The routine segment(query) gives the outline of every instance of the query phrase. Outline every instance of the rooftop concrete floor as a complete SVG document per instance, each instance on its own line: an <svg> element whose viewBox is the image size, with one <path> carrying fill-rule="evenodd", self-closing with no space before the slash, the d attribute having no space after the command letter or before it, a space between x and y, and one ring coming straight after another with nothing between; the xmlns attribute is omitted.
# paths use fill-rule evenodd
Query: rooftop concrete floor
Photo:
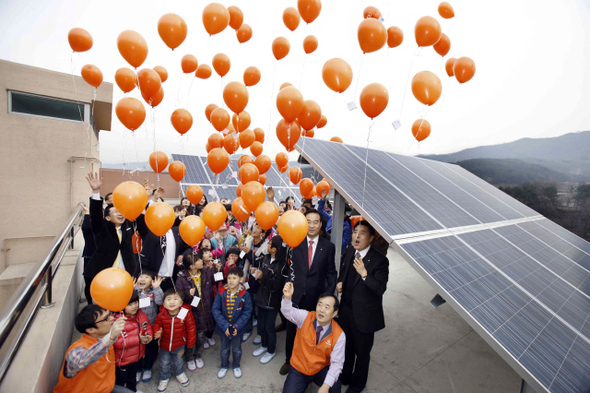
<svg viewBox="0 0 590 393"><path fill-rule="evenodd" d="M419 393L477 393L519 392L521 379L457 313L447 303L435 309L429 303L436 293L402 257L390 249L388 254L390 265L388 288L384 298L386 328L376 333L373 350L368 384L364 392ZM278 354L270 363L263 365L250 354L258 347L252 344L252 337L242 345L243 352L241 364L243 377L235 380L231 369L223 380L216 379L220 363L219 344L204 351L205 368L192 372L186 371L191 384L183 389L173 377L170 381L167 392L173 393L180 392L281 392L285 378L278 372L284 361L284 349L285 331L277 336ZM151 382L139 383L137 388L144 392L157 392L157 363L155 364ZM317 386L310 386L306 392L317 392Z"/></svg>

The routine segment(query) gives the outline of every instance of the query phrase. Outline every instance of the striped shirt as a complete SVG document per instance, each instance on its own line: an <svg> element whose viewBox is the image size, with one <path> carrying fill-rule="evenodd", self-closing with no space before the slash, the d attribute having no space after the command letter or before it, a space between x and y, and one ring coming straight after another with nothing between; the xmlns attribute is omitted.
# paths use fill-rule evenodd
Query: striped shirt
<svg viewBox="0 0 590 393"><path fill-rule="evenodd" d="M228 291L226 299L226 303L227 317L230 324L232 323L233 312L234 310L235 304L238 294L239 293L233 294L229 291Z"/></svg>

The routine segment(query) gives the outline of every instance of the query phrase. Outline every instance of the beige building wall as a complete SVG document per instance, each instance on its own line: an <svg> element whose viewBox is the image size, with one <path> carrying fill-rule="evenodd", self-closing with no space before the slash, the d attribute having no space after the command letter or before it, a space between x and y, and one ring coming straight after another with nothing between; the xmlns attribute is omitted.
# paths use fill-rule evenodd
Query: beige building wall
<svg viewBox="0 0 590 393"><path fill-rule="evenodd" d="M92 125L79 122L12 113L8 112L8 90L87 103L93 110L97 130L110 130L111 118L113 85L104 82L96 91L79 77L15 63L0 60L0 207L1 211L0 230L0 274L7 266L35 262L44 256L52 239L63 227L79 202L87 202L90 190L84 176L91 171L98 171L100 166L97 135Z"/></svg>

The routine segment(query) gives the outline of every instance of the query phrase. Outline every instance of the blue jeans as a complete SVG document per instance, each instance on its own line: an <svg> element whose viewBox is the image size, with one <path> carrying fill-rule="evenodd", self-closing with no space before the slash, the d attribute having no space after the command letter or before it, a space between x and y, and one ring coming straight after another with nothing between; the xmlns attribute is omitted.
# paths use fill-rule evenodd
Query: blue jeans
<svg viewBox="0 0 590 393"><path fill-rule="evenodd" d="M170 379L172 368L175 374L177 376L184 372L185 365L184 358L185 346L182 346L171 352L161 349L160 348L159 363L159 380L166 380Z"/></svg>
<svg viewBox="0 0 590 393"><path fill-rule="evenodd" d="M224 334L220 334L221 344L221 368L229 368L229 362L230 350L231 350L233 359L232 360L232 368L239 368L242 354L242 350L241 346L242 342L242 335L232 336L228 337Z"/></svg>
<svg viewBox="0 0 590 393"><path fill-rule="evenodd" d="M266 309L262 307L258 307L258 322L257 329L258 333L261 337L261 341L262 347L265 347L269 353L276 353L276 346L277 338L276 340L275 321L279 310L274 310Z"/></svg>

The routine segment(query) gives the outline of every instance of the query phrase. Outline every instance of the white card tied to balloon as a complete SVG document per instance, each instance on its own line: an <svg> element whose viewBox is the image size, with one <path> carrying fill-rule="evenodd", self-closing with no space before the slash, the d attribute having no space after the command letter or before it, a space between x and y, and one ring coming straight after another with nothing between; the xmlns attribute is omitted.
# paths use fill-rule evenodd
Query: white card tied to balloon
<svg viewBox="0 0 590 393"><path fill-rule="evenodd" d="M214 189L213 188L208 191L208 195L214 197L216 196L216 193Z"/></svg>
<svg viewBox="0 0 590 393"><path fill-rule="evenodd" d="M241 252L239 256L240 259L243 259L246 254L246 252L242 251Z"/></svg>
<svg viewBox="0 0 590 393"><path fill-rule="evenodd" d="M249 282L244 282L243 284L245 289L248 290L250 287L248 283Z"/></svg>
<svg viewBox="0 0 590 393"><path fill-rule="evenodd" d="M223 272L218 272L214 274L214 278L216 282L218 281L222 281L224 277L223 276Z"/></svg>
<svg viewBox="0 0 590 393"><path fill-rule="evenodd" d="M347 104L347 106L349 111L351 111L357 108L356 102L352 101Z"/></svg>
<svg viewBox="0 0 590 393"><path fill-rule="evenodd" d="M402 127L400 120L398 119L399 120L394 120L392 123L393 126L395 130L397 130Z"/></svg>
<svg viewBox="0 0 590 393"><path fill-rule="evenodd" d="M188 309L184 308L181 308L177 316L179 318L182 320L186 317L188 313Z"/></svg>
<svg viewBox="0 0 590 393"><path fill-rule="evenodd" d="M144 297L146 298L140 298L139 301L139 307L142 308L149 307L151 303L151 299L148 297Z"/></svg>
<svg viewBox="0 0 590 393"><path fill-rule="evenodd" d="M192 307L197 307L200 302L200 297L196 296L194 296L192 301L191 304Z"/></svg>

